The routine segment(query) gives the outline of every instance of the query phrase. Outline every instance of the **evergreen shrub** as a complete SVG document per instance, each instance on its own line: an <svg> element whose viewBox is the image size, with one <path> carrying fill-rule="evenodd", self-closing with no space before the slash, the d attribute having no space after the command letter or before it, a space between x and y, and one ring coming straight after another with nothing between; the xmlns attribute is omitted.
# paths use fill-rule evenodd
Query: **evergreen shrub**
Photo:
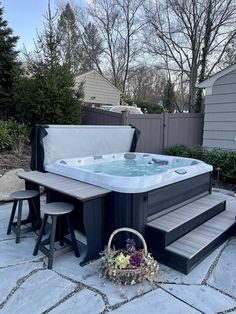
<svg viewBox="0 0 236 314"><path fill-rule="evenodd" d="M184 145L176 145L165 149L165 154L168 155L179 156L193 158L201 160L213 166L213 174L215 178L219 174L222 179L228 182L236 183L236 151L230 151L222 149L215 148L211 149L204 148L200 146L195 146L191 147Z"/></svg>

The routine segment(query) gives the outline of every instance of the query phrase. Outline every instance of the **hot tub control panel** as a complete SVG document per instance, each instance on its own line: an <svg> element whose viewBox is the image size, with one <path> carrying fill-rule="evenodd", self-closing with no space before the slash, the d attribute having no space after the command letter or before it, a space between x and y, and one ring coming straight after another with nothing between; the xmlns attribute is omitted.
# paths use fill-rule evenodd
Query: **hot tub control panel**
<svg viewBox="0 0 236 314"><path fill-rule="evenodd" d="M188 172L184 169L178 169L174 171L178 174L185 174Z"/></svg>

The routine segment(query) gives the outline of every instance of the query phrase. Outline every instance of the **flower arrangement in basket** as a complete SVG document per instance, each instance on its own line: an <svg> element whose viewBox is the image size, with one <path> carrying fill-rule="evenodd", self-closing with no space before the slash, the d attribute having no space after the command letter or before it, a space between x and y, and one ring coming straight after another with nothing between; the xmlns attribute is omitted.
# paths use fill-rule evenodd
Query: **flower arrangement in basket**
<svg viewBox="0 0 236 314"><path fill-rule="evenodd" d="M134 284L142 282L144 279L148 279L152 284L158 272L159 266L153 257L148 252L146 243L143 237L140 233L133 229L129 228L121 228L114 231L111 235L108 242L108 246L106 250L101 253L101 257L100 272L102 277L108 278L114 282L118 284ZM111 243L114 236L118 233L123 231L131 232L136 235L142 242L143 246L143 250L137 250L135 241L132 239L126 239L126 246L124 249L118 250L111 249Z"/></svg>

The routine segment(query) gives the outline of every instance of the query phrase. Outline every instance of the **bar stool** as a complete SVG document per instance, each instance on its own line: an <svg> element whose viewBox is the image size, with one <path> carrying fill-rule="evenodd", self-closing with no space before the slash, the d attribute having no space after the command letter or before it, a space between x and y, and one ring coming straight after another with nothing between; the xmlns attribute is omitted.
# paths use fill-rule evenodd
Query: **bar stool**
<svg viewBox="0 0 236 314"><path fill-rule="evenodd" d="M70 212L71 213L75 207L71 204L62 202L53 202L42 206L41 210L44 214L43 220L33 253L34 256L38 254L38 249L48 257L48 269L52 269L53 260L54 256L57 256L65 253L72 249L73 249L76 257L80 257L72 225ZM65 238L62 232L61 219L65 215L71 237L71 240ZM47 221L49 216L51 217L52 221L50 236L48 239L42 241L42 238ZM60 246L64 245L64 242L70 246L68 246L55 250L54 246L55 242L56 233L57 225L57 217L58 219L58 235L60 242ZM49 244L49 249L45 246Z"/></svg>
<svg viewBox="0 0 236 314"><path fill-rule="evenodd" d="M16 235L16 243L19 243L21 234L35 230L36 230L35 220L38 215L36 207L34 202L34 198L39 195L39 192L34 190L23 190L21 191L17 191L10 194L11 198L15 200L14 201L10 218L7 231L7 234L11 234L11 229ZM28 201L29 211L29 215L27 219L22 220L22 209L23 201L24 201L26 200ZM17 204L18 204L17 222L13 222L15 215ZM21 229L21 225L24 225L29 223L33 224L32 225L32 227L28 227ZM32 207L29 207L31 203Z"/></svg>

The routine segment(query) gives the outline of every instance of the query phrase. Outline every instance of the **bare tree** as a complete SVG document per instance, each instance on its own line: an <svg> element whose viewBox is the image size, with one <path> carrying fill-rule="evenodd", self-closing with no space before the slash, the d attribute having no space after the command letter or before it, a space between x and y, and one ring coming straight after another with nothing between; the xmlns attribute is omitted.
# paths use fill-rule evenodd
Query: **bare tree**
<svg viewBox="0 0 236 314"><path fill-rule="evenodd" d="M138 43L137 36L143 25L141 18L141 14L142 6L145 0L96 0L90 6L88 12L98 30L103 41L104 55L104 62L105 68L110 69L112 79L115 85L123 91L125 91L129 70L136 57L140 47Z"/></svg>
<svg viewBox="0 0 236 314"><path fill-rule="evenodd" d="M167 62L169 71L177 77L179 76L182 82L187 81L189 85L189 111L202 111L201 97L199 99L196 107L196 94L197 90L195 86L198 81L202 81L216 71L225 52L232 39L236 36L236 31L234 26L236 21L236 8L233 0L152 0L145 8L146 16L149 28L149 32L146 38L147 47L149 52Z"/></svg>
<svg viewBox="0 0 236 314"><path fill-rule="evenodd" d="M156 67L140 66L130 70L128 79L127 84L126 93L129 98L135 101L148 101L157 104L161 102L165 85L167 80L165 73Z"/></svg>

